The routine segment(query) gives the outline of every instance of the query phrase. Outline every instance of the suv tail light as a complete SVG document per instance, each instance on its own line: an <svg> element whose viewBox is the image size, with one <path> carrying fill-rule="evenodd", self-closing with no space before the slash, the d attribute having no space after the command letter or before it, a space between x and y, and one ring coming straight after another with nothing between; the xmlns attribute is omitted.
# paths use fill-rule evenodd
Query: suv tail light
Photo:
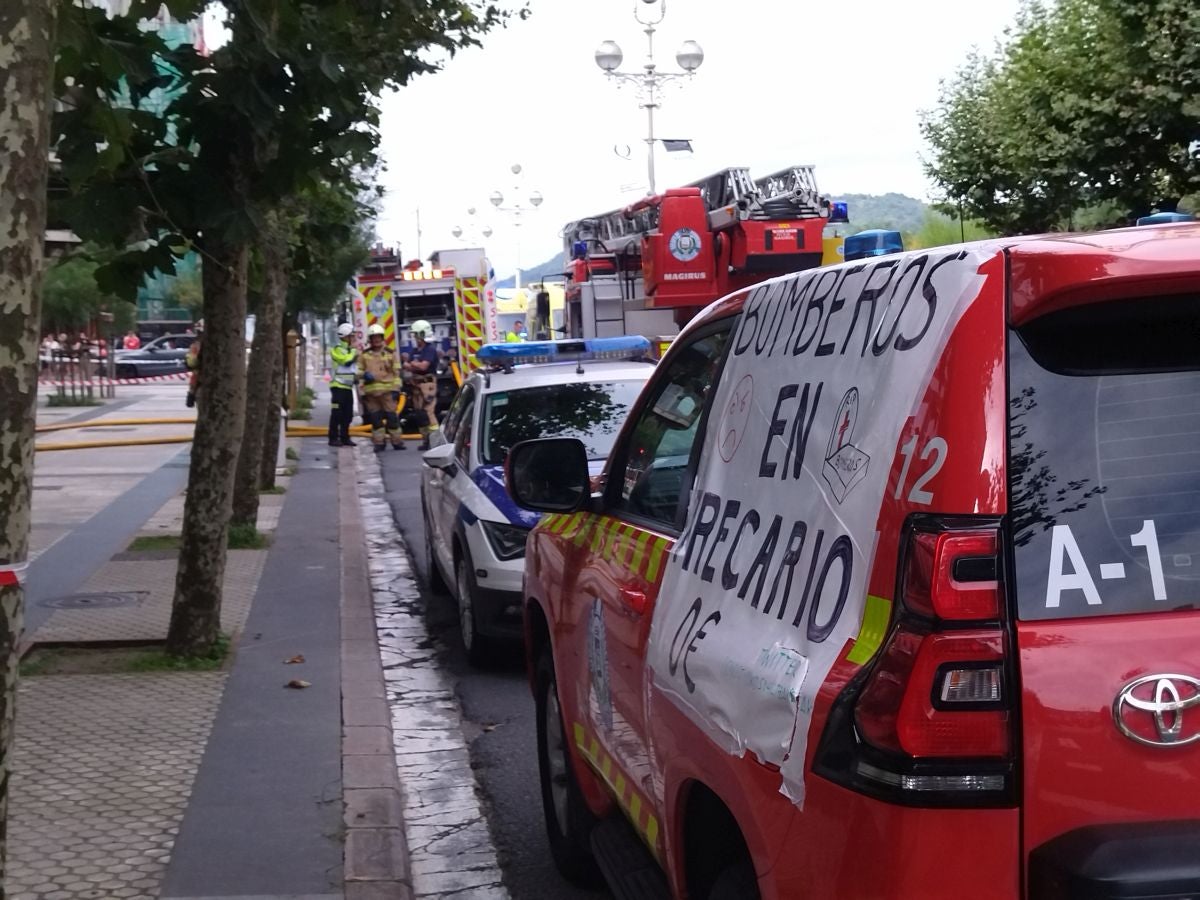
<svg viewBox="0 0 1200 900"><path fill-rule="evenodd" d="M814 763L815 772L847 786L897 802L921 805L1007 805L1013 802L1015 696L1000 570L1000 521L996 519L912 516L905 529L897 578L897 597L887 639L878 655L849 685L832 708Z"/></svg>

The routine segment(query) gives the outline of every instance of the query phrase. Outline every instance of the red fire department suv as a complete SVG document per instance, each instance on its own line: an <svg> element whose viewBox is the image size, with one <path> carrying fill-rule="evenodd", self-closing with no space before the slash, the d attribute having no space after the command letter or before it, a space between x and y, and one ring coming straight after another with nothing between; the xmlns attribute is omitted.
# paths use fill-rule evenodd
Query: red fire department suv
<svg viewBox="0 0 1200 900"><path fill-rule="evenodd" d="M590 493L586 454L575 440L519 444L508 460L509 487L519 504L550 513L528 540L524 587L545 812L555 860L566 876L585 879L598 863L621 897L754 898L1054 898L1200 898L1200 225L1177 225L1073 236L996 241L879 258L778 278L714 303L680 335L645 388L610 456L601 494Z"/></svg>

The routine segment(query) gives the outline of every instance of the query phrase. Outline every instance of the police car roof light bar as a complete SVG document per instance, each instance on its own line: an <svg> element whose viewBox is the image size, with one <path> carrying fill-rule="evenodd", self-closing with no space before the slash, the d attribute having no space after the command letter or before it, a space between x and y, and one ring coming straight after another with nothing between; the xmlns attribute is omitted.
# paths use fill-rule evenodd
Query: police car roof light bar
<svg viewBox="0 0 1200 900"><path fill-rule="evenodd" d="M508 369L517 364L524 364L595 360L629 360L648 359L651 348L649 340L641 336L622 336L609 338L575 339L510 343L492 343L484 345L474 354L481 364Z"/></svg>

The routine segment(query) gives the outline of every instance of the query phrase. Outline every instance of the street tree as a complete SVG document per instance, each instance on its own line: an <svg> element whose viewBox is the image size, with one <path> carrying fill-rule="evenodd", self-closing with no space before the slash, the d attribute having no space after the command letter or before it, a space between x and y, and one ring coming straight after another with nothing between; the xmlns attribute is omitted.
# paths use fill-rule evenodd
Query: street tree
<svg viewBox="0 0 1200 900"><path fill-rule="evenodd" d="M49 128L56 8L42 0L6 0L0 6L0 511L0 705L0 897L3 893L10 754L13 738L18 667L17 646L22 630L23 597L18 575L28 553L33 465L34 415L37 393L38 342L49 157Z"/></svg>
<svg viewBox="0 0 1200 900"><path fill-rule="evenodd" d="M65 104L56 128L72 193L63 212L82 237L129 249L100 274L126 290L147 269L172 272L175 258L193 249L201 254L205 333L200 358L198 406L168 651L180 655L206 655L218 640L222 582L234 479L245 414L244 328L249 253L270 215L291 195L371 157L378 143L379 96L422 74L435 72L460 48L471 46L509 17L507 10L482 0L432 0L417 5L394 0L226 0L221 4L228 41L205 58L188 45L172 48L137 27L137 19L157 12L159 0L134 0L128 15L114 17L62 0L66 36L57 68ZM180 20L201 14L206 0L167 0L165 7ZM163 116L140 108L140 101L157 93L170 97Z"/></svg>
<svg viewBox="0 0 1200 900"><path fill-rule="evenodd" d="M932 152L925 166L947 205L961 205L965 214L1004 234L1035 232L1076 226L1077 211L1117 204L1128 218L1158 209L1173 209L1180 198L1200 188L1200 157L1196 154L1200 132L1200 14L1193 0L1061 0L1053 4L1027 3L1004 42L992 56L972 54L951 81L944 82L937 106L922 116L922 132Z"/></svg>
<svg viewBox="0 0 1200 900"><path fill-rule="evenodd" d="M283 393L285 321L304 311L327 317L345 292L345 287L367 255L366 227L374 215L374 207L368 204L362 171L356 169L333 182L322 182L294 195L270 216L258 243L261 289L247 383L246 428L239 452L233 504L233 523L255 526L261 489L274 487L280 423L280 400Z"/></svg>

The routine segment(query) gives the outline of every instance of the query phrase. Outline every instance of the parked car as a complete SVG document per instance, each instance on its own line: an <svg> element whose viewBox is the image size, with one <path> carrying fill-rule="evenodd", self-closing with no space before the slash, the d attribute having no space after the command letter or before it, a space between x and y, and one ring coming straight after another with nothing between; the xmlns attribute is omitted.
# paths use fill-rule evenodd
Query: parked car
<svg viewBox="0 0 1200 900"><path fill-rule="evenodd" d="M1200 225L1173 225L1057 237L999 240L860 261L775 279L713 304L675 341L635 405L609 457L602 491L593 494L586 450L573 438L529 441L510 451L507 486L519 506L547 514L528 539L525 561L526 637L536 709L543 805L553 856L563 874L579 879L597 862L620 896L728 898L883 898L935 900L1200 897L1200 405Z"/></svg>
<svg viewBox="0 0 1200 900"><path fill-rule="evenodd" d="M591 468L598 473L629 408L654 366L648 361L649 343L640 337L608 340L543 342L484 346L476 355L483 364L498 363L497 371L476 371L463 384L440 431L444 443L425 452L421 486L428 568L434 587L443 592L449 586L458 601L463 642L470 660L477 664L487 657L489 642L507 637L520 639L522 631L520 588L526 535L541 516L514 503L504 488L504 464L510 447L532 437L563 435L580 437Z"/></svg>
<svg viewBox="0 0 1200 900"><path fill-rule="evenodd" d="M147 376L168 374L187 371L185 360L189 348L195 339L195 335L185 334L168 334L157 338L136 350L117 350L115 362L116 366L116 377L121 378L134 378Z"/></svg>

